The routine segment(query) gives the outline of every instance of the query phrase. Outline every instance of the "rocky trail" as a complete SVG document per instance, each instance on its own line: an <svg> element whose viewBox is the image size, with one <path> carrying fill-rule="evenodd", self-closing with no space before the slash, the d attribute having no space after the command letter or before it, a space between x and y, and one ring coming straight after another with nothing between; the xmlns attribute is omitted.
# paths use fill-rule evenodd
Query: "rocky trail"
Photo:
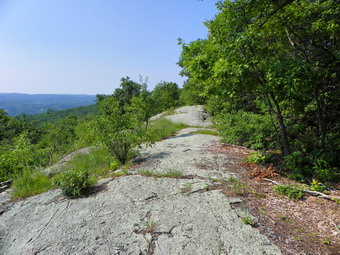
<svg viewBox="0 0 340 255"><path fill-rule="evenodd" d="M238 176L227 169L235 167L238 157L222 153L212 152L211 148L219 145L219 137L192 133L196 128L186 128L173 137L156 143L153 147L144 149L126 176L105 179L101 180L89 196L76 199L70 199L63 196L59 190L54 190L20 201L7 204L0 217L0 254L10 255L15 254L121 254L157 254L162 255L171 254L281 254L280 250L265 236L261 234L258 229L246 224L244 219L253 218L246 209L239 206L241 199L223 194L219 188L221 181ZM199 166L203 162L210 162L214 167L208 170ZM179 172L182 174L171 177L173 172ZM162 178L155 173L164 173Z"/></svg>

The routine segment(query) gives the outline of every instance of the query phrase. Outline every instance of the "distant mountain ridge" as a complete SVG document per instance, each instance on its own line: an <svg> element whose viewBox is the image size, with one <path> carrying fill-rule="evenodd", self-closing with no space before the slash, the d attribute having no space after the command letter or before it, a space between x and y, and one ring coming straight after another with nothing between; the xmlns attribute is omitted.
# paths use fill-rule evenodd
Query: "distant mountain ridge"
<svg viewBox="0 0 340 255"><path fill-rule="evenodd" d="M96 95L74 94L35 94L13 93L0 93L0 108L6 111L9 115L14 116L22 114L26 114L27 115L44 113L49 109L56 110L54 111L68 109L76 107L94 104L96 99Z"/></svg>

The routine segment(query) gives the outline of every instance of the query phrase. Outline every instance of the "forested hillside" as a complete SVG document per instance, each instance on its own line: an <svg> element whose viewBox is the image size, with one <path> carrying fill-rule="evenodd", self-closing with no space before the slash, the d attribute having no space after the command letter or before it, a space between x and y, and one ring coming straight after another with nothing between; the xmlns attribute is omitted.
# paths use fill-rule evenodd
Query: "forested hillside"
<svg viewBox="0 0 340 255"><path fill-rule="evenodd" d="M79 118L81 118L85 117L90 114L95 115L97 114L96 104L91 104L93 105L89 105L77 107L69 109L56 111L49 109L47 112L39 114L29 115L23 115L19 116L19 118L23 118L28 121L31 122L36 122L37 124L54 123L61 119L62 119L70 115L73 115Z"/></svg>
<svg viewBox="0 0 340 255"><path fill-rule="evenodd" d="M73 95L51 94L30 94L8 93L0 93L0 108L6 111L10 116L14 116L22 114L30 115L43 113L49 110L60 110L72 108L80 106L89 105L95 103L95 95Z"/></svg>

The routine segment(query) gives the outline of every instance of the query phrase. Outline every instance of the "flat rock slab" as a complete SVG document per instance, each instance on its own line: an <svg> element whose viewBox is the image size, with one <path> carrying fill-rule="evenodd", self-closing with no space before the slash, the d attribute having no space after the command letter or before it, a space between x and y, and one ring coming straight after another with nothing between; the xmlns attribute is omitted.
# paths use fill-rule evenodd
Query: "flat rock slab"
<svg viewBox="0 0 340 255"><path fill-rule="evenodd" d="M159 114L151 118L151 120L154 120L163 117L169 120L174 123L180 123L185 124L189 126L202 127L208 127L212 125L210 118L212 116L205 111L203 106L201 105L196 105L194 106L184 106L177 109L176 109L172 115L167 115L164 113Z"/></svg>
<svg viewBox="0 0 340 255"><path fill-rule="evenodd" d="M216 175L223 179L233 175L228 171L228 165L237 159L227 155L217 155L208 151L209 146L218 142L218 137L192 134L193 129L182 130L178 136L159 142L152 148L142 150L141 163L131 171L131 175L110 179L101 180L97 188L97 192L85 198L71 199L63 197L58 189L11 204L10 208L0 215L0 254L8 255L41 254L122 254L148 254L181 254L185 255L196 254L281 254L280 250L256 229L243 223L239 210L234 210L232 205L242 202L237 198L227 197L218 190L205 188L214 184L210 178ZM140 169L147 169L151 171L160 171L172 170L182 171L183 176L179 178L163 178L145 177L138 174ZM209 170L200 169L196 162L200 159L215 164L216 168Z"/></svg>

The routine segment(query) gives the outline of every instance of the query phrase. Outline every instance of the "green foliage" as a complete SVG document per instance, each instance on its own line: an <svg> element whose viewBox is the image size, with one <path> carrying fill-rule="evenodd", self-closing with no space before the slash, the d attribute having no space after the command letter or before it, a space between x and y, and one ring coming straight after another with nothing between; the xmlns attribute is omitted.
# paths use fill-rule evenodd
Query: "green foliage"
<svg viewBox="0 0 340 255"><path fill-rule="evenodd" d="M84 119L79 120L77 125L74 130L76 138L74 143L76 148L82 148L90 146L97 144L99 140L96 127L96 121L95 117L90 115L91 116L88 116Z"/></svg>
<svg viewBox="0 0 340 255"><path fill-rule="evenodd" d="M119 106L122 108L126 106L131 104L131 99L139 96L142 90L142 85L138 84L138 83L131 80L130 77L126 77L121 79L121 83L119 88L115 90L112 96L117 100Z"/></svg>
<svg viewBox="0 0 340 255"><path fill-rule="evenodd" d="M183 86L183 88L181 91L180 98L180 102L184 105L200 105L205 104L207 99L202 90L203 90L204 86L191 80L187 80Z"/></svg>
<svg viewBox="0 0 340 255"><path fill-rule="evenodd" d="M76 146L76 142L77 138L76 133L76 128L78 124L78 118L71 115L53 124L47 124L43 126L45 132L39 142L39 146L48 150L48 159L47 164L52 164L59 160L64 155L73 151L77 149Z"/></svg>
<svg viewBox="0 0 340 255"><path fill-rule="evenodd" d="M0 156L0 181L4 181L11 178L15 175L20 173L34 166L34 165L38 165L39 161L39 154L35 152L34 148L31 144L26 134L23 134L18 137L14 139L14 144L8 148L9 149Z"/></svg>
<svg viewBox="0 0 340 255"><path fill-rule="evenodd" d="M112 175L114 177L119 177L128 175L128 169L123 169L119 171L115 171Z"/></svg>
<svg viewBox="0 0 340 255"><path fill-rule="evenodd" d="M312 183L310 185L310 189L314 191L323 192L326 190L325 184L324 186L321 182L316 181L318 180L313 179Z"/></svg>
<svg viewBox="0 0 340 255"><path fill-rule="evenodd" d="M147 141L144 125L143 121L140 121L138 111L141 109L137 109L132 106L127 106L121 107L120 102L115 99L116 98L111 96L103 99L99 102L99 116L97 122L102 142L106 145L114 156L118 160L123 164L133 157L142 143Z"/></svg>
<svg viewBox="0 0 340 255"><path fill-rule="evenodd" d="M271 123L269 116L252 113L250 112L239 111L235 113L226 113L218 115L214 119L215 125L219 130L222 137L222 141L226 143L231 143L235 144L249 147L254 149L258 149L273 148L275 143L275 132Z"/></svg>
<svg viewBox="0 0 340 255"><path fill-rule="evenodd" d="M256 152L252 152L245 160L245 162L247 162L259 164L263 164L272 163L278 156L278 154L274 152L268 152L254 151Z"/></svg>
<svg viewBox="0 0 340 255"><path fill-rule="evenodd" d="M156 104L157 110L158 112L162 112L170 108L179 106L180 102L179 100L180 98L180 89L179 89L177 84L176 83L168 82L163 82L165 81L158 83L152 92L152 97L154 100Z"/></svg>
<svg viewBox="0 0 340 255"><path fill-rule="evenodd" d="M313 168L315 176L320 180L327 181L327 182L332 180L336 181L336 175L337 173L339 176L339 168L330 166L329 162L323 159L318 159L313 162ZM337 176L338 179L340 177L338 176Z"/></svg>
<svg viewBox="0 0 340 255"><path fill-rule="evenodd" d="M145 124L145 130L147 131L149 127L149 121L151 117L157 113L157 111L156 100L151 96L153 95L144 89L140 94L138 97L133 97L131 100L131 104L130 109L135 110L138 120L144 122Z"/></svg>
<svg viewBox="0 0 340 255"><path fill-rule="evenodd" d="M193 134L197 134L210 135L217 136L219 135L217 131L213 130L199 130L191 133Z"/></svg>
<svg viewBox="0 0 340 255"><path fill-rule="evenodd" d="M13 188L12 197L16 199L19 198L23 198L39 194L47 191L53 187L51 180L46 176L40 172L38 171L28 170L26 169L19 173L20 174L15 175L12 187Z"/></svg>
<svg viewBox="0 0 340 255"><path fill-rule="evenodd" d="M212 20L205 23L209 31L208 38L185 43L181 40L182 49L179 64L182 69L181 74L188 77L187 97L203 96L208 104L209 111L214 115L223 115L222 119L217 116L217 125L221 130L226 142L233 142L254 148L266 150L276 147L286 159L291 171L295 177L301 179L313 177L323 180L336 182L340 175L338 166L340 157L339 146L340 136L339 85L340 75L338 71L340 50L339 45L340 27L337 22L340 12L338 1L334 0L316 1L264 1L239 0L233 1L224 0L217 3L219 12ZM253 115L250 122L247 116L241 116L240 111L249 112L261 116L265 116L263 120L256 121ZM299 162L295 155L289 159L289 154L300 151L307 162Z"/></svg>
<svg viewBox="0 0 340 255"><path fill-rule="evenodd" d="M230 179L229 177L229 180L232 184L232 189L235 194L243 196L247 194L247 185L243 182L237 179L231 177Z"/></svg>
<svg viewBox="0 0 340 255"><path fill-rule="evenodd" d="M251 218L250 216L245 216L247 217L243 217L242 220L244 224L249 225L253 225L254 223L254 222Z"/></svg>
<svg viewBox="0 0 340 255"><path fill-rule="evenodd" d="M86 170L80 170L74 169L76 170L68 170L61 173L54 177L53 183L61 188L63 194L70 197L78 197L86 194L86 192L90 187L94 185L95 181Z"/></svg>
<svg viewBox="0 0 340 255"><path fill-rule="evenodd" d="M184 124L175 124L168 120L164 118L160 118L151 123L150 128L148 131L148 135L151 142L154 142L159 141L165 138L167 138L174 134L179 130L188 127Z"/></svg>
<svg viewBox="0 0 340 255"><path fill-rule="evenodd" d="M306 181L306 178L314 178L323 182L332 182L330 181L336 182L340 177L340 173L339 168L331 165L332 160L327 160L323 158L323 155L316 155L319 157L314 157L313 154L308 154L298 151L297 151L284 158L284 162L287 168L290 172L290 177L302 181Z"/></svg>
<svg viewBox="0 0 340 255"><path fill-rule="evenodd" d="M289 199L294 200L302 198L303 195L301 189L297 187L290 185L275 185L273 189L277 194L287 196Z"/></svg>
<svg viewBox="0 0 340 255"><path fill-rule="evenodd" d="M96 104L91 104L93 105L83 106L77 107L69 109L56 111L48 111L44 113L32 115L26 115L24 119L30 122L34 122L39 125L41 125L49 123L56 123L61 120L71 115L75 116L78 118L84 118L88 116L89 115L96 115L97 113Z"/></svg>
<svg viewBox="0 0 340 255"><path fill-rule="evenodd" d="M155 175L156 174L152 171L147 169L143 169L138 172L138 173L143 176L150 177L154 177Z"/></svg>
<svg viewBox="0 0 340 255"><path fill-rule="evenodd" d="M113 160L110 164L110 169L114 171L118 169L120 165L120 164L117 160Z"/></svg>

